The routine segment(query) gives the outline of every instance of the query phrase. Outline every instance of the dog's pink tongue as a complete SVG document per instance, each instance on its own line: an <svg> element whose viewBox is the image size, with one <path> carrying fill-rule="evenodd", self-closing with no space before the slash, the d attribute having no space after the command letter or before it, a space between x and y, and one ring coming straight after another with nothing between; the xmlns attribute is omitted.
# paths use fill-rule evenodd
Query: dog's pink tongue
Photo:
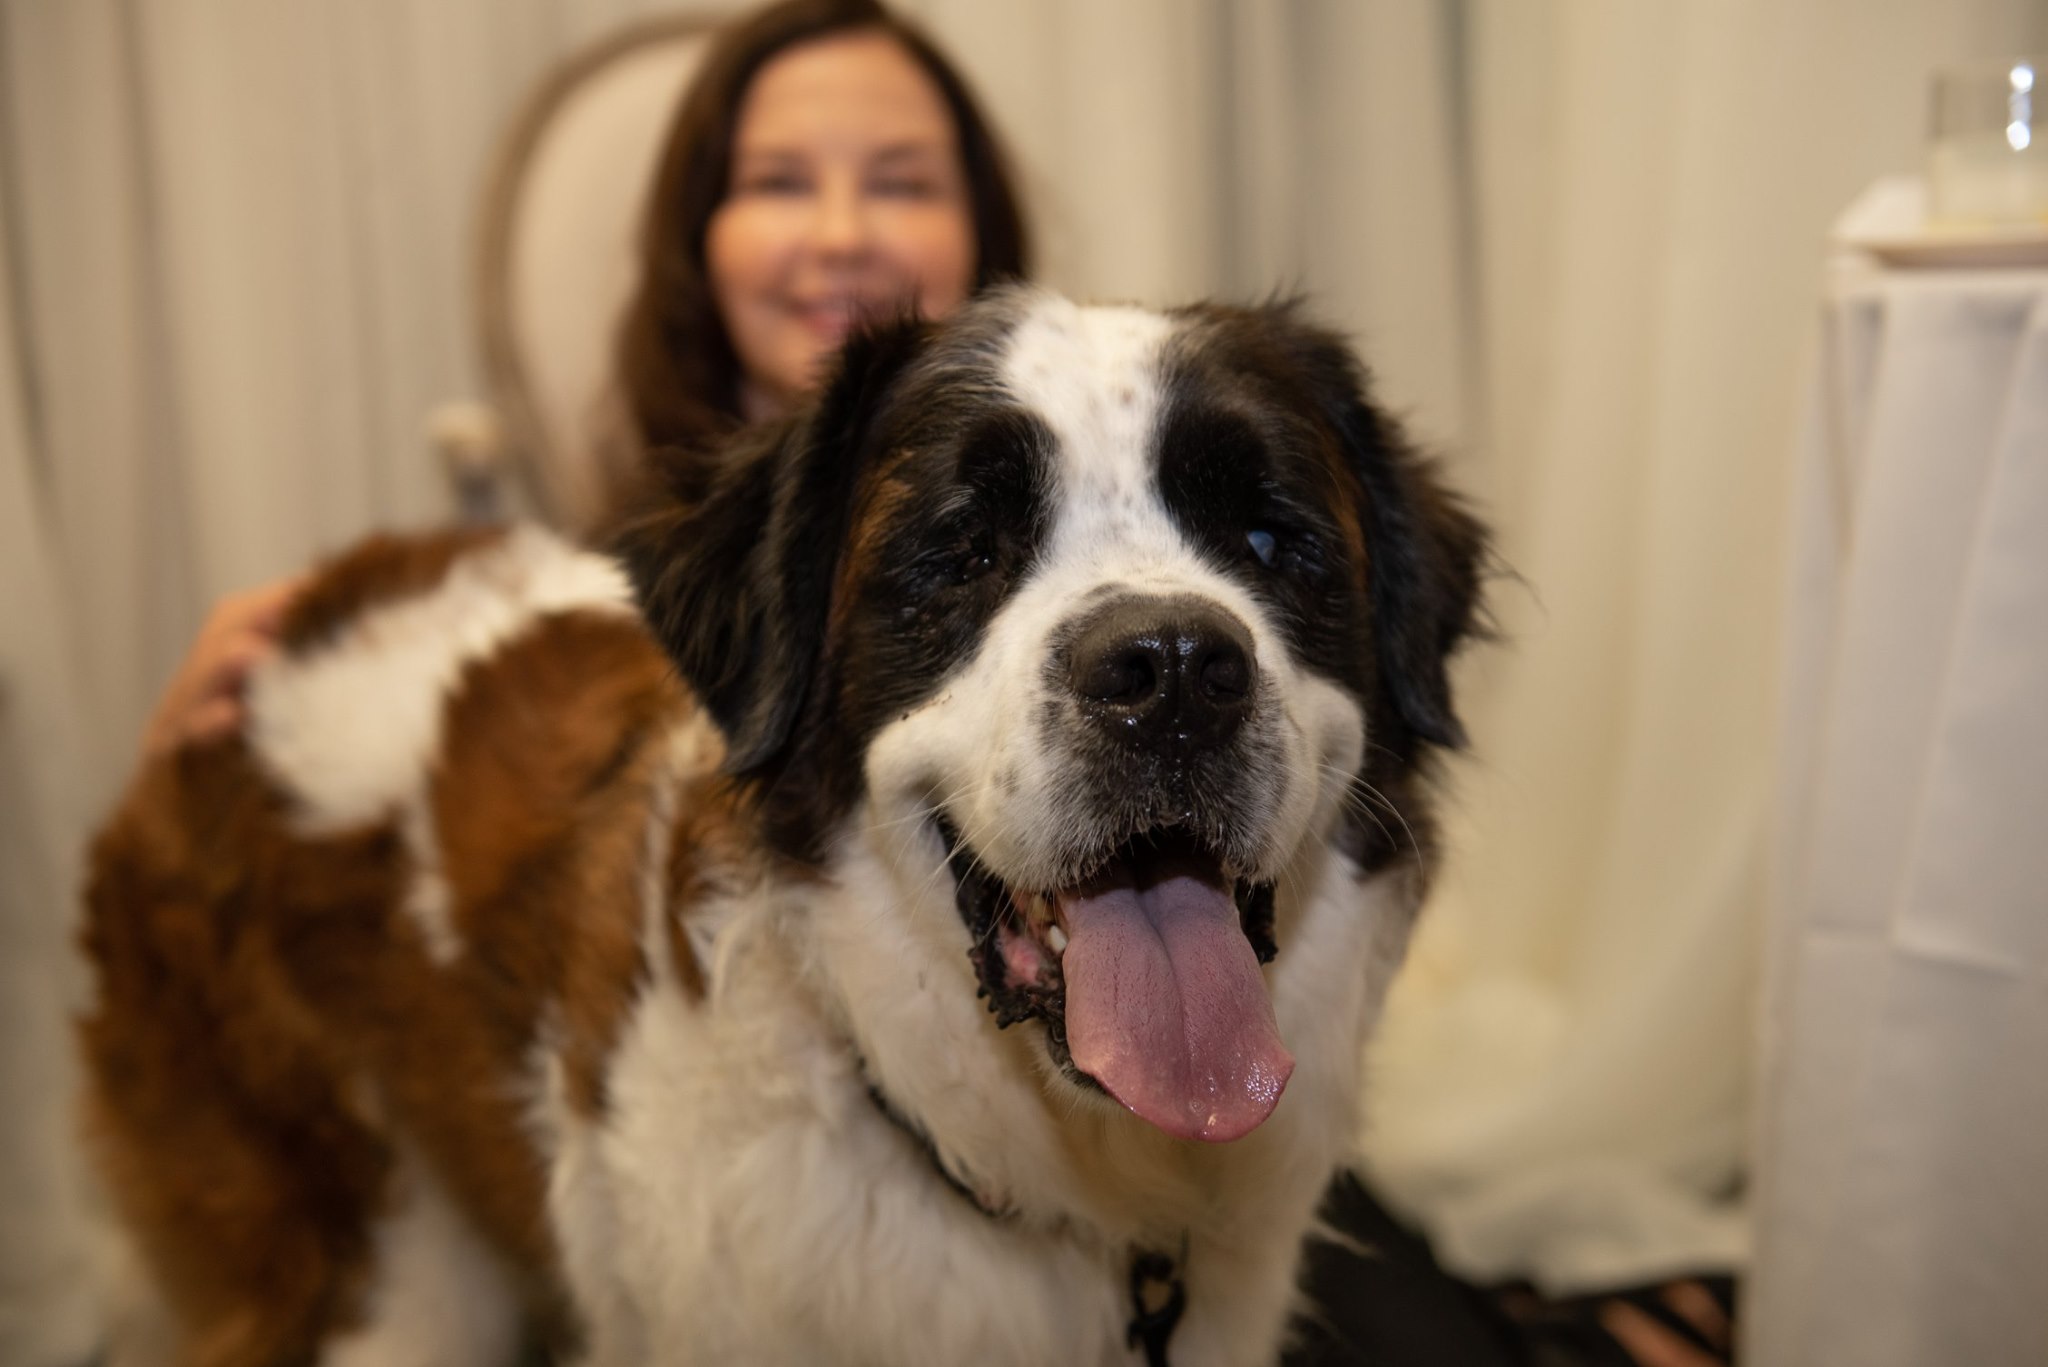
<svg viewBox="0 0 2048 1367"><path fill-rule="evenodd" d="M1135 1114L1171 1135L1219 1142L1239 1138L1266 1120L1290 1077L1294 1061L1281 1042L1269 996L1229 891L1204 878L1177 872L1147 887L1118 886L1061 895L1068 942L1062 957L1068 1042L1074 1063Z"/></svg>

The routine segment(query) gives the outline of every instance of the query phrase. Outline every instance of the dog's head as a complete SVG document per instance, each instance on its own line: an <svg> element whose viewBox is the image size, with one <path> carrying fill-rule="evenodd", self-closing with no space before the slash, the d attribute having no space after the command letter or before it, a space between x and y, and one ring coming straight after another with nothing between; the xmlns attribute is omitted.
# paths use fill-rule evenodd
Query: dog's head
<svg viewBox="0 0 2048 1367"><path fill-rule="evenodd" d="M1430 749L1460 744L1445 667L1472 622L1483 534L1366 396L1364 375L1345 347L1289 308L1086 309L1034 290L987 296L942 325L905 324L852 342L835 379L807 411L740 449L673 465L674 504L640 524L625 546L651 622L729 739L729 766L756 795L766 838L785 856L829 867L845 839L883 840L949 863L960 923L946 928L1002 1025L1035 1019L1069 1084L1103 1090L1171 1135L1232 1139L1265 1119L1291 1071L1259 964L1286 949L1274 888L1301 860L1343 853L1364 870L1401 854L1425 825L1411 798Z"/></svg>

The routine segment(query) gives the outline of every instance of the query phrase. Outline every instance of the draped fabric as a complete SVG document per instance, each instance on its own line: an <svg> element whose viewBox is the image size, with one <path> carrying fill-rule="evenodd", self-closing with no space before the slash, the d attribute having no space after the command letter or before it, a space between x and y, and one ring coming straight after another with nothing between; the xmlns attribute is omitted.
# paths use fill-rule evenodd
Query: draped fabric
<svg viewBox="0 0 2048 1367"><path fill-rule="evenodd" d="M1050 281L1080 294L1158 302L1304 291L1316 313L1358 337L1387 398L1482 503L1515 576L1493 586L1504 643L1475 653L1463 673L1475 756L1451 766L1448 867L1375 1057L1365 1152L1379 1183L1463 1271L1571 1287L1741 1262L1754 1007L1790 468L1824 226L1863 181L1917 165L1926 70L1941 59L2048 47L2041 0L1674 0L1116 0L919 0L907 4L959 58L1018 151ZM64 1362L93 1331L80 1286L82 1177L65 1118L65 1012L77 999L69 943L79 843L126 768L150 703L215 596L283 572L371 527L428 524L452 506L419 429L433 404L475 391L465 271L470 215L493 136L528 83L573 47L662 4L641 0L0 0L0 767L0 1085L14 1102L0 1128L0 1361Z"/></svg>
<svg viewBox="0 0 2048 1367"><path fill-rule="evenodd" d="M1765 907L1788 509L1825 232L1836 211L1876 174L1918 167L1927 70L1975 52L2025 51L2048 38L2048 8L2017 3L1868 5L1848 0L1661 5L1500 3L1466 11L1485 441L1472 483L1486 494L1517 580L1496 586L1505 641L1469 671L1474 759L1456 771L1452 860L1376 1052L1370 1166L1395 1202L1424 1223L1451 1264L1476 1277L1529 1276L1558 1291L1742 1263L1761 910Z"/></svg>
<svg viewBox="0 0 2048 1367"><path fill-rule="evenodd" d="M2048 270L1883 271L1846 256L1830 275L1809 437L1801 452L1780 845L1766 1015L1770 1051L1759 1103L1758 1283L1749 1303L1760 1367L1900 1367L1929 1361L2029 1367L2048 1354L2048 920L2042 917L2048 850L2038 835L2048 798L2048 556Z"/></svg>
<svg viewBox="0 0 2048 1367"><path fill-rule="evenodd" d="M14 330L0 327L0 793L0 1086L13 1101L0 1132L0 1207L8 1210L9 1237L0 1243L0 1360L39 1363L83 1360L92 1346L97 1310L87 1284L89 1202L64 1099L72 1082L65 1019L80 977L67 943L75 874L74 847L91 807L81 765L89 732L77 690L78 673L38 475L29 462L32 417ZM0 317L16 316L10 279L0 273ZM0 260L7 260L8 225L0 219Z"/></svg>

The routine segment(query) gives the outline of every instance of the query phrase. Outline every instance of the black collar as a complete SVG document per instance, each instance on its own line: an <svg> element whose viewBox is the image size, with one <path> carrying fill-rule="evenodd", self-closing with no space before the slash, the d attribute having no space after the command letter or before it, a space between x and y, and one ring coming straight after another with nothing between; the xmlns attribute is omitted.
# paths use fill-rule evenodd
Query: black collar
<svg viewBox="0 0 2048 1367"><path fill-rule="evenodd" d="M1169 1367L1166 1347L1186 1305L1186 1290L1176 1259L1153 1251L1134 1249L1129 1276L1132 1317L1127 1328L1127 1345L1144 1351L1146 1367ZM1181 1261L1186 1260L1184 1240Z"/></svg>
<svg viewBox="0 0 2048 1367"><path fill-rule="evenodd" d="M1133 1313L1127 1327L1127 1347L1143 1350L1146 1367L1170 1367L1166 1349L1185 1308L1187 1290L1179 1269L1187 1255L1185 1238L1179 1258L1151 1250L1133 1248L1128 1281ZM1016 1217L1013 1208L993 1203L948 1168L928 1134L916 1122L899 1110L867 1071L864 1057L858 1061L868 1094L876 1109L923 1154L934 1172L947 1187L991 1220L1008 1223Z"/></svg>

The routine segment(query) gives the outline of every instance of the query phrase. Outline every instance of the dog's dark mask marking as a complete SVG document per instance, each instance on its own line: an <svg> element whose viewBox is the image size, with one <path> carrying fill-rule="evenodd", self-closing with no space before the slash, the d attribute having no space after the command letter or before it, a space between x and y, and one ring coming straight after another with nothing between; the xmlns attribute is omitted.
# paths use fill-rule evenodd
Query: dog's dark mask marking
<svg viewBox="0 0 2048 1367"><path fill-rule="evenodd" d="M620 547L651 624L728 739L727 769L753 787L770 845L793 859L815 862L833 825L860 799L861 757L876 731L929 694L972 648L1029 563L1046 526L1045 472L1052 440L1039 420L993 396L1000 317L982 316L939 329L906 321L852 339L834 376L814 405L726 453L670 452L657 456L671 501L628 528Z"/></svg>
<svg viewBox="0 0 2048 1367"><path fill-rule="evenodd" d="M1175 517L1218 566L1241 581L1273 612L1298 660L1352 690L1367 706L1370 749L1351 802L1352 852L1370 869L1430 838L1430 827L1412 791L1430 748L1461 748L1466 736L1452 706L1447 664L1461 643L1476 631L1481 572L1487 555L1485 531L1392 421L1371 402L1369 377L1339 337L1304 322L1292 303L1251 309L1206 305L1182 313L1189 325L1170 352L1157 442L1161 493Z"/></svg>
<svg viewBox="0 0 2048 1367"><path fill-rule="evenodd" d="M1040 422L1019 409L994 404L978 415L952 412L928 400L906 419L877 480L877 499L889 507L863 558L843 584L842 621L834 638L833 700L838 721L851 744L846 757L854 762L877 730L919 702L977 646L985 628L1031 563L1047 527L1045 475L1053 440Z"/></svg>

